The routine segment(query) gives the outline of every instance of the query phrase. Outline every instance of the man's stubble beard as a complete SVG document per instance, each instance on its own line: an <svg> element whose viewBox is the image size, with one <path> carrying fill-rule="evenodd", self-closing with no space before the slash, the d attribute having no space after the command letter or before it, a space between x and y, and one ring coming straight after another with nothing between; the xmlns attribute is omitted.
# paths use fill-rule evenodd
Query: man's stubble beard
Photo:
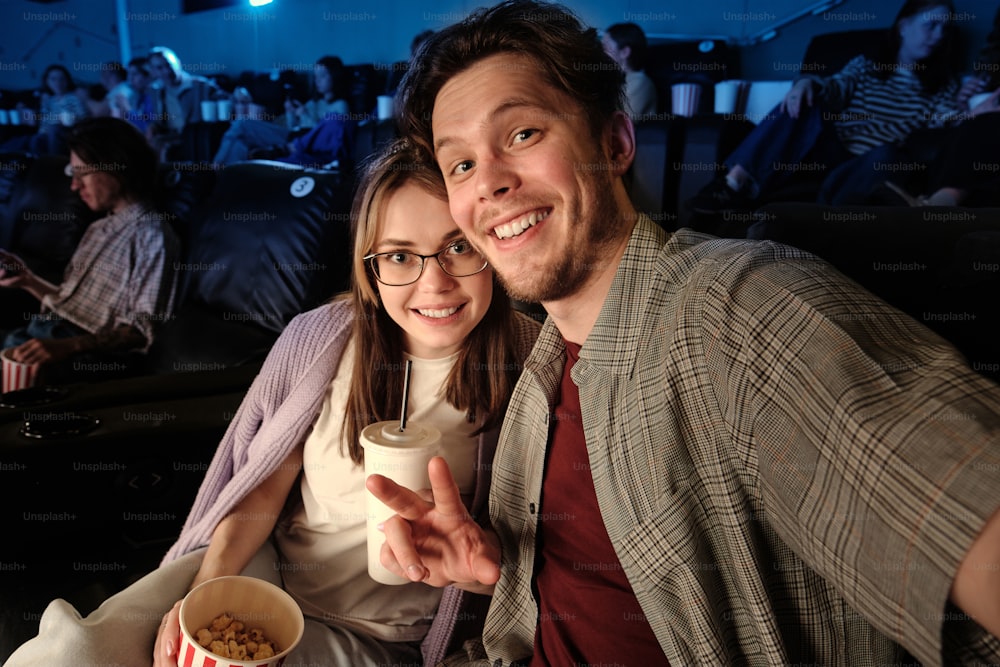
<svg viewBox="0 0 1000 667"><path fill-rule="evenodd" d="M585 185L584 193L588 200L586 208L591 212L589 220L567 221L571 232L577 232L578 236L572 236L551 266L533 269L536 275L528 277L519 274L523 269L496 270L499 281L512 299L532 303L557 301L572 296L587 283L592 273L604 269L615 248L619 245L623 231L626 227L623 213L616 206L613 194L613 177L606 171L600 171L593 174L592 182Z"/></svg>

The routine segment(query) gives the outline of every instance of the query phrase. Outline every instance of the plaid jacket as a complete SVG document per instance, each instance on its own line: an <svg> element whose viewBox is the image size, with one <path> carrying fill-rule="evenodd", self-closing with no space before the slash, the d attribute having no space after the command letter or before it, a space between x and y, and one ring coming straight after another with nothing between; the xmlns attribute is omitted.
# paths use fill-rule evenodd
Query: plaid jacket
<svg viewBox="0 0 1000 667"><path fill-rule="evenodd" d="M1000 661L1000 643L948 603L949 588L960 561L1000 500L1000 388L972 371L945 341L810 255L778 244L716 239L682 230L668 238L646 218L635 228L606 302L571 374L579 389L592 475L605 526L647 619L672 665L882 665L898 663L908 651L927 665ZM564 354L561 336L548 320L511 401L495 461L489 513L502 542L502 565L483 640L491 665L529 658L539 612L531 591L537 519L546 510L541 492L551 407L561 376ZM613 614L596 600L594 607L566 613ZM469 645L470 657L486 655Z"/></svg>
<svg viewBox="0 0 1000 667"><path fill-rule="evenodd" d="M155 329L172 315L177 279L175 262L179 255L179 243L171 227L160 214L140 204L131 204L121 211L91 223L84 234L65 271L63 280L57 292L43 298L43 309L53 312L91 333L111 329L121 324L130 325L142 333L146 340L144 351L152 344Z"/></svg>

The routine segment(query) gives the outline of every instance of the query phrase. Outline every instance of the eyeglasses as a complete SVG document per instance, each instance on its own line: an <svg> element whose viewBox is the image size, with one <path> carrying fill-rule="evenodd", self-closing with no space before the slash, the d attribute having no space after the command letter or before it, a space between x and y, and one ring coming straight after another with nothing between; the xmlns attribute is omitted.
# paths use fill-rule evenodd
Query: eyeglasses
<svg viewBox="0 0 1000 667"><path fill-rule="evenodd" d="M476 274L484 270L489 263L468 241L462 240L450 244L436 253L428 255L402 251L369 254L363 258L369 264L376 279L383 284L389 286L401 286L415 283L422 274L427 259L434 258L445 273L453 277L464 277Z"/></svg>
<svg viewBox="0 0 1000 667"><path fill-rule="evenodd" d="M80 179L82 177L102 170L94 165L79 165L75 166L68 163L64 169L64 174L71 179Z"/></svg>

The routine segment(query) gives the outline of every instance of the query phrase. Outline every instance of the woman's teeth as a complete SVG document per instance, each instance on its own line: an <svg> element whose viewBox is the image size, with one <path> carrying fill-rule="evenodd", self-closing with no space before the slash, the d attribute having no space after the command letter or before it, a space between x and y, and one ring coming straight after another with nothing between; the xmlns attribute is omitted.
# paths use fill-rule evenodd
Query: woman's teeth
<svg viewBox="0 0 1000 667"><path fill-rule="evenodd" d="M529 228L534 226L537 222L545 219L549 215L549 211L540 213L536 211L525 216L520 219L494 228L494 232L499 239L511 238L519 235Z"/></svg>
<svg viewBox="0 0 1000 667"><path fill-rule="evenodd" d="M459 307L458 306L445 309L417 309L420 314L426 317L435 318L444 318L449 316L458 311Z"/></svg>

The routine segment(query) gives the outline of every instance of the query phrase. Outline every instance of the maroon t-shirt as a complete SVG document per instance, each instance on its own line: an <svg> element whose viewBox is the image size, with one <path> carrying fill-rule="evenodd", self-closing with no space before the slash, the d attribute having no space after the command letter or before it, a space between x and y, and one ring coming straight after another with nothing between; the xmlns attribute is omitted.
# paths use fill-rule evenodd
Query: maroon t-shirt
<svg viewBox="0 0 1000 667"><path fill-rule="evenodd" d="M593 482L582 424L578 389L570 378L570 371L578 359L581 346L566 342L567 358L557 401L546 461L538 526L534 584L540 612L531 665L634 665L644 667L668 663L638 603L611 543L601 517Z"/></svg>

